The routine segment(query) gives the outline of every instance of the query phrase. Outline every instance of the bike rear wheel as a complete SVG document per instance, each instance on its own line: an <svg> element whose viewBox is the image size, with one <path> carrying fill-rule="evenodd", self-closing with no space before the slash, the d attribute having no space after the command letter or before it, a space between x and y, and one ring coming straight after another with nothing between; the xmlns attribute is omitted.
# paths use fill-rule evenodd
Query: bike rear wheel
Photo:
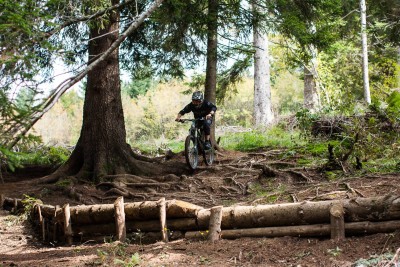
<svg viewBox="0 0 400 267"><path fill-rule="evenodd" d="M185 155L186 161L190 169L194 170L197 168L198 164L198 151L194 141L194 138L190 135L186 137L185 144Z"/></svg>
<svg viewBox="0 0 400 267"><path fill-rule="evenodd" d="M213 161L214 161L215 153L214 148L210 148L212 149L204 150L203 151L203 156L205 164L208 166L212 165Z"/></svg>

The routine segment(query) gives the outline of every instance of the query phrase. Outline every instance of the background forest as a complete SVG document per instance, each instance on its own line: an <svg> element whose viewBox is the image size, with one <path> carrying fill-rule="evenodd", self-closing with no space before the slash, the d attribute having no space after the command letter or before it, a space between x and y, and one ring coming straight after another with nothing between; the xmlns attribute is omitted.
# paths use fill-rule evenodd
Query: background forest
<svg viewBox="0 0 400 267"><path fill-rule="evenodd" d="M358 204L357 200L371 198L393 199L395 209L365 210L367 226L361 225L362 237L348 236L339 243L313 238L264 238L207 244L200 242L175 243L177 249L170 254L167 246L148 247L148 255L144 255L143 232L135 228L129 241L140 242L136 247L121 243L101 246L86 244L93 258L84 260L86 249L75 247L61 257L52 246L47 255L58 263L40 261L50 258L41 253L43 243L32 246L34 237L22 239L5 217L0 215L0 225L8 239L0 244L0 253L6 252L7 264L54 265L77 266L75 260L82 264L111 266L115 265L136 266L141 257L164 261L183 266L209 264L224 266L270 263L275 266L376 266L381 254L396 264L400 255L398 233L379 233L374 236L364 236L374 216L393 215L389 220L399 220L400 124L400 2L396 0L247 0L22 0L18 1L0 0L0 195L27 199L30 207L39 199L48 205L110 204L118 195L129 201L177 199L206 207L287 203L300 203L343 200ZM202 158L197 170L190 170L185 163L184 142L189 126L174 121L177 114L189 101L195 90L203 91L206 100L218 104L215 122L216 157L213 164L206 166ZM295 209L293 216L303 221L303 210ZM346 211L340 215L343 236ZM18 250L8 244L17 240ZM168 258L164 252L181 258Z"/></svg>
<svg viewBox="0 0 400 267"><path fill-rule="evenodd" d="M21 156L14 153L33 151L38 148L57 146L86 150L85 156L94 155L90 162L107 161L116 168L126 160L127 149L120 155L121 161L114 163L111 155L104 157L107 145L118 147L123 140L140 151L154 155L168 149L177 152L183 150L182 141L187 129L173 120L177 112L189 101L190 93L196 90L204 90L206 98L219 106L216 124L216 138L221 137L221 145L229 149L246 150L281 144L277 140L294 147L301 142L315 143L316 137L337 142L333 150L340 154L346 147L353 152L356 144L368 144L356 153L350 153L360 164L371 156L366 154L390 155L392 168L398 151L398 134L400 107L400 74L399 6L396 1L371 2L359 1L278 1L258 2L230 1L219 3L212 1L185 2L174 0L149 2L106 2L76 4L57 1L24 1L15 5L2 0L1 28L1 122L1 154L4 162L12 169L19 164ZM52 84L56 62L63 62L64 68L76 75L60 83ZM107 96L117 100L114 107L103 101ZM120 108L120 91L122 96L124 118L118 115ZM95 139L89 137L101 129L107 136L106 140L98 133ZM61 160L68 158L67 150L59 149ZM90 150L105 142L105 146L94 152ZM120 69L125 78L120 89ZM105 96L96 95L99 87ZM112 123L102 124L103 119ZM78 81L84 81L71 89ZM109 108L114 112L103 112ZM84 105L91 109L84 111Z"/></svg>

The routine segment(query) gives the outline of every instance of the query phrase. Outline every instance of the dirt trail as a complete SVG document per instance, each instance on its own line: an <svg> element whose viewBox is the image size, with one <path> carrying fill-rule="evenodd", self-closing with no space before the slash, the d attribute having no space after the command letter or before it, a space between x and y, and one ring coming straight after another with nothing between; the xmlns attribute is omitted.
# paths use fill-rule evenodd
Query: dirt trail
<svg viewBox="0 0 400 267"><path fill-rule="evenodd" d="M165 244L163 243L141 244L141 235L130 236L129 245L102 239L68 247L55 244L42 244L29 225L5 211L0 211L0 266L136 266L196 266L200 265L215 266L363 266L355 264L364 262L365 266L385 266L393 257L400 245L400 232L387 234L382 233L368 236L348 237L342 243L335 243L327 239L286 237L280 238L245 238L234 240L223 240L211 244L205 241L179 240ZM314 170L305 170L302 175L289 176L286 171L296 162L276 162L268 165L280 175L268 176L264 170L257 169L257 164L265 164L265 155L258 153L254 155L239 153L218 158L214 168L204 168L184 177L171 177L171 187L160 188L158 192L148 191L147 196L152 200L157 199L160 193L168 199L187 197L184 200L207 207L218 204L228 205L239 202L250 204L278 203L309 200L313 201L360 196L369 197L387 194L400 194L399 174L392 174L343 179L331 182L327 180ZM67 203L75 206L81 202L69 194L65 187L50 185L38 185L34 182L36 177L44 176L49 170L4 174L5 184L0 184L0 193L10 197L21 197L26 194L40 198L45 204L60 205ZM88 184L75 184L74 189L84 196L84 200L102 203L116 198L111 195L106 195L104 191ZM125 201L138 201L129 198Z"/></svg>

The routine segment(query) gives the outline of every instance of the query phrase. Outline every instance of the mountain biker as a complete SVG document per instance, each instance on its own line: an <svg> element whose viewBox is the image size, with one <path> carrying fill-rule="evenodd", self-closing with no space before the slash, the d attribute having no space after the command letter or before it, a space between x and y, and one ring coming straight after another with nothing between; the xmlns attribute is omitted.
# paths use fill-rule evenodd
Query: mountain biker
<svg viewBox="0 0 400 267"><path fill-rule="evenodd" d="M202 92L197 91L192 94L192 102L185 106L178 114L175 121L180 121L180 119L185 113L193 112L194 118L196 119L201 118L205 118L205 120L199 122L203 124L203 128L205 136L205 149L211 149L210 135L212 120L217 108L213 103L204 100L204 96Z"/></svg>

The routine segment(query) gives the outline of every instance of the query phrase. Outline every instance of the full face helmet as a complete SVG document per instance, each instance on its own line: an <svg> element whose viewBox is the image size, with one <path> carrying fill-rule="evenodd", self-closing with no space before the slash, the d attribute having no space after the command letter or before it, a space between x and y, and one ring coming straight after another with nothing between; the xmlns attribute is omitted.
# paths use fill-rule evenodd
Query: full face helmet
<svg viewBox="0 0 400 267"><path fill-rule="evenodd" d="M192 94L192 103L198 108L200 107L204 99L204 96L202 92L198 91L197 91Z"/></svg>

